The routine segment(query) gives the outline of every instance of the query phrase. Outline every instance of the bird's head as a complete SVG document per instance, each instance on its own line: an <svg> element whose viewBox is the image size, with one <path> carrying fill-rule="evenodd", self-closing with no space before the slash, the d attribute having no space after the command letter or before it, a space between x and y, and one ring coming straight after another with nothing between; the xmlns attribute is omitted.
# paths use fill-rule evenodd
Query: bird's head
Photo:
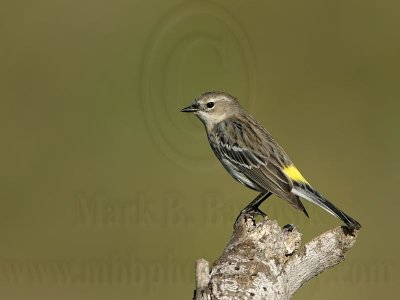
<svg viewBox="0 0 400 300"><path fill-rule="evenodd" d="M191 105L187 107L182 109L181 112L191 112L195 114L204 124L207 128L211 128L216 124L236 114L241 108L237 100L232 96L226 93L220 92L208 92L201 95L195 99Z"/></svg>

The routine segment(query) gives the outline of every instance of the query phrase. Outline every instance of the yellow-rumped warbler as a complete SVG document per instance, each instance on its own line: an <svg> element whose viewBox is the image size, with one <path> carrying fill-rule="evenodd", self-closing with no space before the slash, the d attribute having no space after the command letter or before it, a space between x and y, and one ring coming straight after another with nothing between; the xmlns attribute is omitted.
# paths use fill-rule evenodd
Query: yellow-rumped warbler
<svg viewBox="0 0 400 300"><path fill-rule="evenodd" d="M333 205L310 185L291 161L285 151L257 121L243 109L235 98L227 93L219 92L207 92L195 99L191 106L182 109L181 112L193 112L203 123L206 129L209 143L216 156L231 176L247 187L261 193L243 210L249 212L254 212L265 215L259 208L260 204L272 194L286 200L294 207L302 211L309 216L299 198L299 196L321 207L331 214L339 218L351 229L360 229L362 225Z"/></svg>

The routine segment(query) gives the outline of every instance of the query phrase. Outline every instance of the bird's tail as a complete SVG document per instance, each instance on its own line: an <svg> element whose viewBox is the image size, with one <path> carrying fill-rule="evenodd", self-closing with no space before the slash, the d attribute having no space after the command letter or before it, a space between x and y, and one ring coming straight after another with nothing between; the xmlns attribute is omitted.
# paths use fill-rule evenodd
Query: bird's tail
<svg viewBox="0 0 400 300"><path fill-rule="evenodd" d="M298 196L303 198L319 206L331 214L342 220L350 229L355 229L359 230L362 225L352 218L336 207L308 184L302 184L300 185L295 185L291 191Z"/></svg>

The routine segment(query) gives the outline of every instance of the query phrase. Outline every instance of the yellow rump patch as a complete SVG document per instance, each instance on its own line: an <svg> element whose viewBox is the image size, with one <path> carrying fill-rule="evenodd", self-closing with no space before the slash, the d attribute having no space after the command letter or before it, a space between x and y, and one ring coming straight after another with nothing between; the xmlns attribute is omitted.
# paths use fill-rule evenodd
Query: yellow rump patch
<svg viewBox="0 0 400 300"><path fill-rule="evenodd" d="M305 179L299 171L294 165L292 165L285 167L283 170L286 175L291 179L295 181L304 183L308 183L306 179Z"/></svg>

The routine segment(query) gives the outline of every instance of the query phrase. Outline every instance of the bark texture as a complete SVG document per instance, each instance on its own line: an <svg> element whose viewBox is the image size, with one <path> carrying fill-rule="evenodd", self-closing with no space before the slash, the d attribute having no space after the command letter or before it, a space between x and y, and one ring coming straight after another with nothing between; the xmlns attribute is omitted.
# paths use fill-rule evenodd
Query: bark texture
<svg viewBox="0 0 400 300"><path fill-rule="evenodd" d="M235 223L233 235L221 256L213 265L210 272L208 262L203 259L196 260L196 287L194 300L205 299L289 299L304 283L326 270L342 262L345 258L345 253L354 245L358 232L352 232L345 226L335 228L320 235L301 247L301 234L296 226L287 225L282 228L278 226L277 222L266 217L257 224L252 216L242 214Z"/></svg>

